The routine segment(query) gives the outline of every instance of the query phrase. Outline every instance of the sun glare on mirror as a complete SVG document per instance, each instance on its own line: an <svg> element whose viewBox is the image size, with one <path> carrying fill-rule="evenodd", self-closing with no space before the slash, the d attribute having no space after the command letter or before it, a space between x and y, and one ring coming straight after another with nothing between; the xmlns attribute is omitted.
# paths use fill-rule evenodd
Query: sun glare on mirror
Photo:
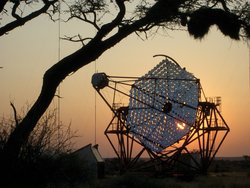
<svg viewBox="0 0 250 188"><path fill-rule="evenodd" d="M182 130L185 128L186 124L184 123L177 123L177 127Z"/></svg>

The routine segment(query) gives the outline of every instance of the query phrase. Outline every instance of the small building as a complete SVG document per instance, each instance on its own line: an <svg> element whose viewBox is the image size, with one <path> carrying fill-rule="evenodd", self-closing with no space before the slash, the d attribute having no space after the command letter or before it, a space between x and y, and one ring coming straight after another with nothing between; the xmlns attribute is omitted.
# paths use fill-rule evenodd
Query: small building
<svg viewBox="0 0 250 188"><path fill-rule="evenodd" d="M105 173L105 164L104 160L101 156L98 150L98 145L91 146L93 145L91 144L89 144L77 150L73 153L78 159L78 160L83 162L83 165L87 165L87 167L90 171L91 174L90 175L97 178L103 178Z"/></svg>

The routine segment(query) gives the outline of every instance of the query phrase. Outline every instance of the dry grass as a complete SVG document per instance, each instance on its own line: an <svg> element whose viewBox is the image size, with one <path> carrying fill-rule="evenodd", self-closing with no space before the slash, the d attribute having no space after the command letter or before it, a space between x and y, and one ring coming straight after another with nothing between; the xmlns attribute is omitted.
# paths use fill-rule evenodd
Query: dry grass
<svg viewBox="0 0 250 188"><path fill-rule="evenodd" d="M250 175L244 172L228 172L226 173L214 173L207 176L199 176L195 177L192 181L183 181L183 179L170 177L166 178L156 178L140 175L131 174L127 174L122 176L118 176L108 177L107 178L94 181L84 184L73 185L74 188L108 188L106 187L113 188L173 188L230 188L245 188L250 187ZM60 185L61 188L65 188L72 187L72 185L64 186Z"/></svg>
<svg viewBox="0 0 250 188"><path fill-rule="evenodd" d="M153 177L151 173L129 173L122 175L117 175L117 168L107 168L108 172L104 179L87 179L87 181L75 183L72 184L60 182L60 185L54 185L48 187L61 188L124 188L186 188L245 188L250 187L250 161L248 160L235 161L223 160L216 160L212 165L207 176L203 176L201 175L193 177L191 173L186 175L188 176L170 177L163 176L160 178Z"/></svg>

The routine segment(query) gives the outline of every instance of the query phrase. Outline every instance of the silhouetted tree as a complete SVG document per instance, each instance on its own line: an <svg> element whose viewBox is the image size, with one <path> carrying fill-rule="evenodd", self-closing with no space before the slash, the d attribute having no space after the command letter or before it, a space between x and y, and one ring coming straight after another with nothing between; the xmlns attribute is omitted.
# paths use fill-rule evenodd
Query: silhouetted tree
<svg viewBox="0 0 250 188"><path fill-rule="evenodd" d="M59 84L69 75L95 60L108 50L132 33L140 35L144 34L147 39L149 31L157 33L158 28L169 29L173 29L186 28L190 35L197 39L201 39L209 32L209 28L213 25L217 25L223 34L237 40L243 38L250 39L250 6L248 0L112 0L85 0L65 1L64 8L68 10L63 11L68 18L67 21L74 19L80 20L84 24L88 24L96 30L94 36L81 37L82 33L74 37L65 37L68 41L80 42L84 45L81 48L56 63L44 73L43 82L40 94L35 102L21 122L20 121L9 138L4 148L4 157L2 161L4 165L8 167L18 156L21 146L27 139L39 120L50 104L55 95L56 90ZM21 19L16 16L15 2L22 2L17 0L11 0L14 5L12 8L12 14L17 21ZM55 1L43 0L44 4ZM108 19L111 15L115 15L111 21ZM109 13L109 17L104 17ZM1 1L2 4L7 1ZM27 0L24 2L32 2Z"/></svg>

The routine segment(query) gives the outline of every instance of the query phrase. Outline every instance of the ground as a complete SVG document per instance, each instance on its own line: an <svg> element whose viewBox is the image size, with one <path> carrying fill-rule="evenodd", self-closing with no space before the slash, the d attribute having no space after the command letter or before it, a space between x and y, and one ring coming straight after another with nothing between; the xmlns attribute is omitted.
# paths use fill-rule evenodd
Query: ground
<svg viewBox="0 0 250 188"><path fill-rule="evenodd" d="M165 176L157 177L148 174L138 173L126 173L122 175L109 173L105 178L101 179L93 179L88 181L84 183L62 184L58 187L62 188L66 188L70 187L77 188L132 188L173 188L216 188L245 188L250 187L250 161L244 159L239 161L221 160L216 160L212 165L207 175L184 176L164 177Z"/></svg>

